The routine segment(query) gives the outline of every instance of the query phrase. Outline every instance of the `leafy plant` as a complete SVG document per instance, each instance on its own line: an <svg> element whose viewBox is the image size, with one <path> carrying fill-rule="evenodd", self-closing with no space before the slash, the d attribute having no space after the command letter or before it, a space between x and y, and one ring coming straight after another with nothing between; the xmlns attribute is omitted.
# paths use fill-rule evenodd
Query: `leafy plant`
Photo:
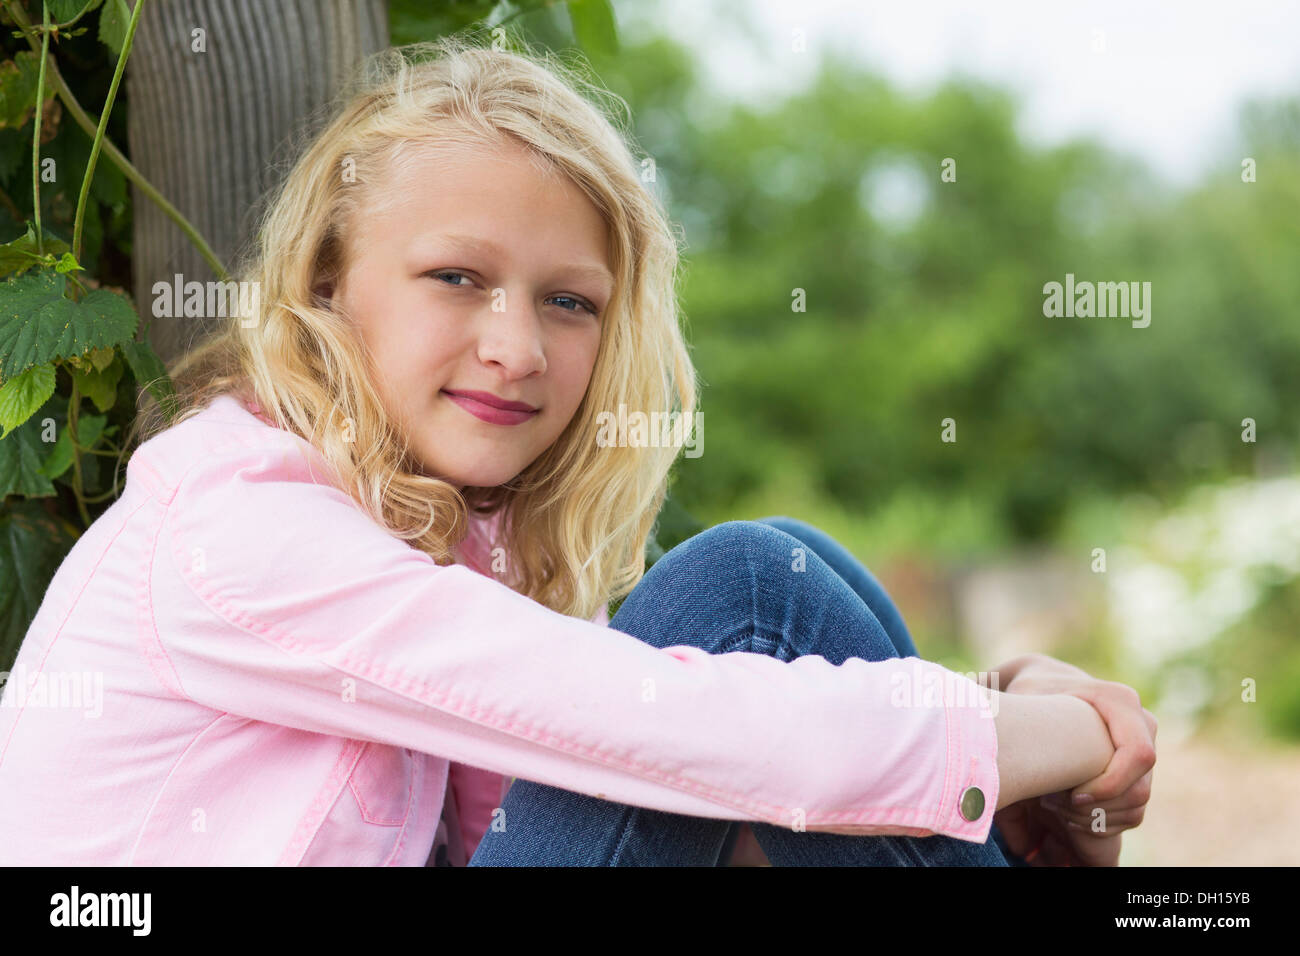
<svg viewBox="0 0 1300 956"><path fill-rule="evenodd" d="M99 459L124 454L114 441L134 413L134 400L125 420L122 411L135 394L132 384L145 386L166 409L175 395L162 364L141 334L139 315L129 297L94 280L81 263L96 164L144 2L129 11L123 0L47 0L41 5L42 23L30 23L19 3L6 0L4 10L31 48L0 64L0 128L12 132L31 127L31 216L22 235L0 247L0 387L0 611L0 666L8 667L56 569L81 532L92 523L92 506L116 496ZM78 22L99 8L99 38L116 56L116 66L80 181L70 237L43 221L42 184L58 183L56 157L42 157L42 146L54 144L63 112L86 119L55 67L50 42L84 33ZM67 514L69 493L76 518Z"/></svg>

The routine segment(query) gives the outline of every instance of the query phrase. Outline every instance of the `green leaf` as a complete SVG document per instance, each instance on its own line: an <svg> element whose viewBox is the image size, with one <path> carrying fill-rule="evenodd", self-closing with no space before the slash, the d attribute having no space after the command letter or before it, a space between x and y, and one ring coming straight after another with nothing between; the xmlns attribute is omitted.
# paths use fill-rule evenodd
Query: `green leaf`
<svg viewBox="0 0 1300 956"><path fill-rule="evenodd" d="M87 0L45 0L45 6L49 8L51 24L56 24L66 22L72 19L86 6Z"/></svg>
<svg viewBox="0 0 1300 956"><path fill-rule="evenodd" d="M14 178L22 168L26 173L24 185L30 188L30 163L24 163L24 152L30 149L30 136L15 128L0 126L0 182L7 190L12 186ZM12 234L12 229L6 229L5 234ZM10 212L6 209L6 218Z"/></svg>
<svg viewBox="0 0 1300 956"><path fill-rule="evenodd" d="M168 421L174 418L179 406L179 399L164 364L154 351L149 343L145 342L129 342L122 345L122 352L137 384L145 388L159 403Z"/></svg>
<svg viewBox="0 0 1300 956"><path fill-rule="evenodd" d="M72 466L73 454L73 445L71 439L71 430L66 427L58 429L58 437L53 449L48 457L38 470L40 474L52 480L58 478ZM81 431L81 419L79 419L77 431Z"/></svg>
<svg viewBox="0 0 1300 956"><path fill-rule="evenodd" d="M19 647L44 599L49 585L66 556L77 541L76 531L47 512L40 502L13 500L0 505L0 670L10 671Z"/></svg>
<svg viewBox="0 0 1300 956"><path fill-rule="evenodd" d="M40 469L40 473L51 479L60 478L73 464L73 444L71 438L71 429L65 426L59 429L58 438L49 457ZM106 432L105 426L108 417L82 414L78 418L78 442L82 448L92 448Z"/></svg>
<svg viewBox="0 0 1300 956"><path fill-rule="evenodd" d="M71 21L84 11L89 12L98 6L101 0L45 0L49 9L52 23L65 23ZM66 35L61 31L60 36Z"/></svg>
<svg viewBox="0 0 1300 956"><path fill-rule="evenodd" d="M50 261L49 257L65 254L69 247L65 242L46 232L44 236L44 256L38 253L34 225L28 220L26 233L6 244L0 246L0 275L20 274L41 263Z"/></svg>
<svg viewBox="0 0 1300 956"><path fill-rule="evenodd" d="M70 252L64 252L61 257L55 264L55 271L61 274L65 274L75 271L83 271L81 266Z"/></svg>
<svg viewBox="0 0 1300 956"><path fill-rule="evenodd" d="M55 495L55 489L49 478L42 473L42 465L52 452L57 440L56 430L60 419L58 409L61 402L67 402L63 397L56 394L49 399L45 405L25 422L0 440L0 498L13 493L34 498Z"/></svg>
<svg viewBox="0 0 1300 956"><path fill-rule="evenodd" d="M55 371L53 365L38 365L7 381L0 388L0 439L29 419L53 394L55 386Z"/></svg>
<svg viewBox="0 0 1300 956"><path fill-rule="evenodd" d="M106 347L92 350L88 355L88 359L96 370L103 370L112 364L117 354L115 349Z"/></svg>
<svg viewBox="0 0 1300 956"><path fill-rule="evenodd" d="M123 297L106 289L94 289L77 304L65 297L66 281L64 275L43 271L8 279L0 285L0 376L6 379L16 375L33 365L81 355L91 349L115 346L131 340L139 323L133 306Z"/></svg>
<svg viewBox="0 0 1300 956"><path fill-rule="evenodd" d="M131 14L125 0L105 0L100 16L99 39L103 42L118 56L122 51Z"/></svg>
<svg viewBox="0 0 1300 956"><path fill-rule="evenodd" d="M80 414L78 418L78 439L80 446L84 449L93 448L105 431L105 426L108 419L103 415L90 415Z"/></svg>
<svg viewBox="0 0 1300 956"><path fill-rule="evenodd" d="M0 127L22 128L30 120L35 101L36 89L39 72L39 56L31 51L21 51L11 60L0 63ZM53 96L52 89L46 92L47 103Z"/></svg>
<svg viewBox="0 0 1300 956"><path fill-rule="evenodd" d="M43 262L43 256L37 252L37 245L33 225L28 221L26 234L0 247L0 273L5 275L19 274Z"/></svg>
<svg viewBox="0 0 1300 956"><path fill-rule="evenodd" d="M99 411L106 412L115 404L117 396L117 385L125 369L121 362L115 361L102 370L93 368L89 372L73 369L72 374L78 389L95 404Z"/></svg>
<svg viewBox="0 0 1300 956"><path fill-rule="evenodd" d="M618 42L614 16L608 0L569 0L568 8L575 38L585 50L612 56L618 52Z"/></svg>
<svg viewBox="0 0 1300 956"><path fill-rule="evenodd" d="M115 207L126 203L128 198L125 174L113 162L101 162L96 164L91 186L91 196L107 205Z"/></svg>

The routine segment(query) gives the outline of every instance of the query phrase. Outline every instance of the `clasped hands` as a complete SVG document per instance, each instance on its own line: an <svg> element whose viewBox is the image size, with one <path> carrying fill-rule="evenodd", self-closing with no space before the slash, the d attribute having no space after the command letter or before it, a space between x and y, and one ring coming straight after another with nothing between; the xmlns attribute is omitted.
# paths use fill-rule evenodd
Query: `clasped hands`
<svg viewBox="0 0 1300 956"><path fill-rule="evenodd" d="M1012 851L1034 866L1117 866L1122 831L1141 824L1149 797L1155 761L1156 717L1143 707L1136 690L1122 683L1100 680L1078 668L1045 655L1033 654L1013 659L996 670L1007 682L1003 692L1029 694L1069 694L1090 703L1107 726L1115 752L1102 774L1069 790L1022 800L995 812L994 821Z"/></svg>

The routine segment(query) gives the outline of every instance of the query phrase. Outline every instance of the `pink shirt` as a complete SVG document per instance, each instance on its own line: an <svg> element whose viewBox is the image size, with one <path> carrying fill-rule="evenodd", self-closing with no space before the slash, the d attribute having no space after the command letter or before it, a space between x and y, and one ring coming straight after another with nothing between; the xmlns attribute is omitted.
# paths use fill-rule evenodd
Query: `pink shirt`
<svg viewBox="0 0 1300 956"><path fill-rule="evenodd" d="M442 831L462 863L491 824L511 776L668 812L857 835L946 835L976 843L987 840L998 795L997 742L987 691L968 678L919 659L833 664L817 655L786 662L758 653L711 654L685 644L660 650L610 627L603 612L591 621L559 614L511 590L488 573L487 522L477 521L456 565L442 567L374 522L329 480L331 468L309 443L264 421L225 395L199 414L143 443L130 458L123 494L82 536L55 575L17 656L0 705L0 865L424 865L431 863L445 804L452 810ZM970 787L983 791L983 810L972 821L962 817L962 799Z"/></svg>

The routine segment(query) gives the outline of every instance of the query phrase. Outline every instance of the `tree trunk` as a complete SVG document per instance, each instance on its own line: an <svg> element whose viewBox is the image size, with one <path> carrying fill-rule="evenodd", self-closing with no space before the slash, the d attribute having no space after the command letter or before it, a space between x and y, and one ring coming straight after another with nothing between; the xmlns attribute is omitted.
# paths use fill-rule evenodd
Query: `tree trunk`
<svg viewBox="0 0 1300 956"><path fill-rule="evenodd" d="M335 93L348 71L366 55L388 46L387 0L150 0L141 16L127 70L129 156L142 173L194 226L229 271L254 239L256 203L293 158L289 151L312 113ZM153 286L157 281L208 282L216 275L185 235L153 202L133 187L133 279L136 302L149 326L150 343L167 364L216 327L217 317L153 317Z"/></svg>

